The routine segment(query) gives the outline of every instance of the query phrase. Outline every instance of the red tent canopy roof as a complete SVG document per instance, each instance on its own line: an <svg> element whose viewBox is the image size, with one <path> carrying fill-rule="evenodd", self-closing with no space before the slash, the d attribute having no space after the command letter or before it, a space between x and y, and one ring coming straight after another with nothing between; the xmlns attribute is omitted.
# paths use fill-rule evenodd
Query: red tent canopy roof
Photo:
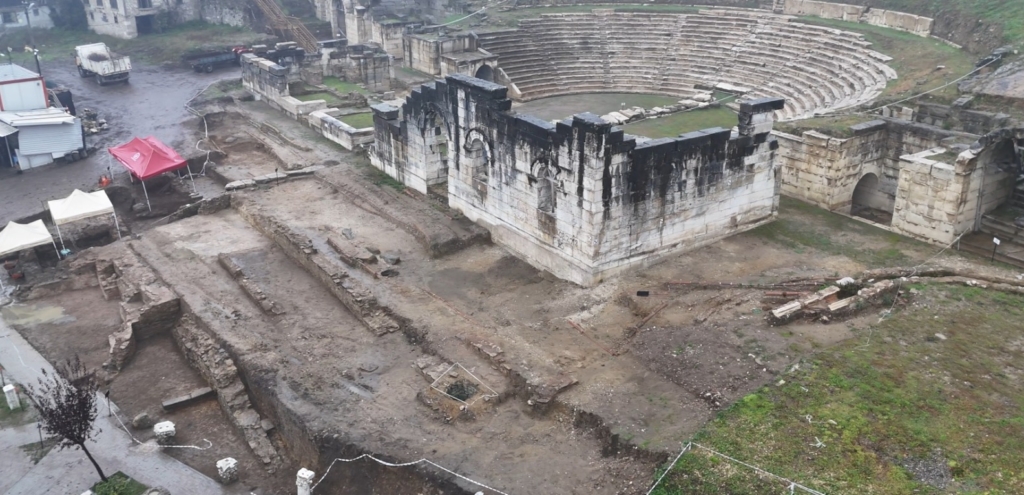
<svg viewBox="0 0 1024 495"><path fill-rule="evenodd" d="M111 154L137 177L144 180L166 172L186 167L186 161L175 151L154 137L150 136L143 138L134 138L129 142L119 146L107 149Z"/></svg>

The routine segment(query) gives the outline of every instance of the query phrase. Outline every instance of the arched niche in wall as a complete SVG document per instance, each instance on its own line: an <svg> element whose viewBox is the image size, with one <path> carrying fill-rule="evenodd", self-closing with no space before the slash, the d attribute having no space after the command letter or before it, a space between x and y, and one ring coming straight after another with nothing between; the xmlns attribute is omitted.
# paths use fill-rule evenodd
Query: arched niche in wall
<svg viewBox="0 0 1024 495"><path fill-rule="evenodd" d="M532 162L530 169L530 175L531 181L535 188L537 199L537 207L539 211L546 214L553 215L556 207L557 175L558 173L557 168L551 165L546 155L543 155Z"/></svg>
<svg viewBox="0 0 1024 495"><path fill-rule="evenodd" d="M493 163L492 147L490 141L485 133L475 128L468 131L464 139L463 155L465 163L469 165L473 180L488 183L490 176L490 169Z"/></svg>
<svg viewBox="0 0 1024 495"><path fill-rule="evenodd" d="M486 64L482 64L477 70L474 77L491 82L495 82L494 79L494 71L492 67Z"/></svg>

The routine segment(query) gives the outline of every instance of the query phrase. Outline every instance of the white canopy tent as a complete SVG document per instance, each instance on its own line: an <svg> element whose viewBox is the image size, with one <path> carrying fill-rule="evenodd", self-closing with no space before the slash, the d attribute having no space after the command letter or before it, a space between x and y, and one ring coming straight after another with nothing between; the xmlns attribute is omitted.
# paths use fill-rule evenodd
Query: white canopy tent
<svg viewBox="0 0 1024 495"><path fill-rule="evenodd" d="M44 224L42 220L37 220L28 224L19 224L12 221L0 232L0 257L4 256L34 247L51 243L57 252L59 258L59 253L50 233Z"/></svg>
<svg viewBox="0 0 1024 495"><path fill-rule="evenodd" d="M47 202L53 222L57 229L62 248L65 248L60 226L61 225L88 218L108 214L112 214L120 239L120 230L118 221L111 202L105 191L101 190L91 193L86 193L76 188L67 198Z"/></svg>

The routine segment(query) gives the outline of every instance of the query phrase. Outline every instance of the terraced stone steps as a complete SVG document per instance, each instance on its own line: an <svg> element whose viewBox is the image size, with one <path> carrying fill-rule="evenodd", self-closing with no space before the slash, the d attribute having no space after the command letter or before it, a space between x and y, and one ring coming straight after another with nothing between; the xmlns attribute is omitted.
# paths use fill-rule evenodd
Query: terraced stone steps
<svg viewBox="0 0 1024 495"><path fill-rule="evenodd" d="M877 97L896 73L884 63L891 58L868 49L871 45L861 35L830 28L796 23L792 17L751 10L718 8L702 10L699 14L621 13L598 9L591 13L546 14L521 21L519 30L479 34L483 48L499 55L499 63L526 100L558 95L600 91L617 91L664 94L685 98L692 96L698 87L713 87L722 82L752 89L748 97L786 97L787 105L776 117L792 119L859 105Z"/></svg>

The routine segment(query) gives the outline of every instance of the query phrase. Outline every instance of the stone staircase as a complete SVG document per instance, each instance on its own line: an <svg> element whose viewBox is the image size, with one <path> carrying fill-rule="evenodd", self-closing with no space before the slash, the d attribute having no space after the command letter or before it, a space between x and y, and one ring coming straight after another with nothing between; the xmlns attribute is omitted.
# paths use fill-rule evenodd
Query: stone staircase
<svg viewBox="0 0 1024 495"><path fill-rule="evenodd" d="M982 219L982 223L979 231L965 238L961 243L961 249L977 254L986 258L993 258L994 237L1001 241L995 251L994 260L1024 268L1024 228L1018 226L1013 222L1002 219L986 214ZM1019 188L1017 193L1011 201L1014 208L1024 213L1024 195Z"/></svg>
<svg viewBox="0 0 1024 495"><path fill-rule="evenodd" d="M269 27L280 33L281 35L294 41L304 48L307 53L314 53L318 52L318 47L316 38L300 20L294 17L286 15L278 4L273 0L254 0L254 2L264 16Z"/></svg>
<svg viewBox="0 0 1024 495"><path fill-rule="evenodd" d="M778 116L784 120L855 106L876 97L896 75L885 56L869 49L870 43L857 34L793 22L791 18L770 13L766 9L783 5L779 0L764 3L765 10L707 9L685 15L666 13L621 13L596 8L592 13L556 13L520 20L519 29L480 34L482 47L500 56L502 69L515 84L523 100L566 94L606 91L655 93L687 98L693 95L696 87L705 88L724 83L749 89L748 97L786 97L786 107Z"/></svg>

